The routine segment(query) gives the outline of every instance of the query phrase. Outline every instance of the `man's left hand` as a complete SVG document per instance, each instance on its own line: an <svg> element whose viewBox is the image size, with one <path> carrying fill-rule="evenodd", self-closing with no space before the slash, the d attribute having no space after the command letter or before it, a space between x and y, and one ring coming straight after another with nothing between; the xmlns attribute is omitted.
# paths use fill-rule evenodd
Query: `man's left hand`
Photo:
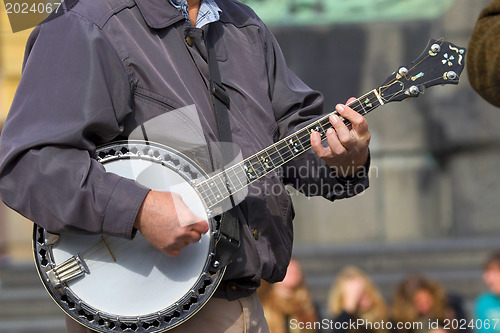
<svg viewBox="0 0 500 333"><path fill-rule="evenodd" d="M350 121L351 125L346 126L340 117L333 115L330 116L330 121L333 127L327 130L326 138L327 146L322 145L320 133L316 132L311 133L311 145L316 154L321 158L332 168L336 168L338 175L345 177L353 177L362 170L366 163L369 155L369 149L368 147L371 137L366 120L364 117L346 105L338 104L335 108L341 116ZM352 102L356 98L350 98L346 104Z"/></svg>

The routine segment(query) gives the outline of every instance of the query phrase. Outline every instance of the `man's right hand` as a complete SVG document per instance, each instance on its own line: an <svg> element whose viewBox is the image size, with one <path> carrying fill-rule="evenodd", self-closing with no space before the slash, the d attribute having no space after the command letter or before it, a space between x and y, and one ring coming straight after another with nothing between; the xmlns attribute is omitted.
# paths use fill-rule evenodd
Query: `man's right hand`
<svg viewBox="0 0 500 333"><path fill-rule="evenodd" d="M202 234L206 233L209 229L207 221L193 214L183 201L180 195L170 192L150 191L144 201L135 220L134 227L139 230L144 237L148 241L155 247L168 255L174 256L178 256L181 250L191 243L198 242L201 238Z"/></svg>

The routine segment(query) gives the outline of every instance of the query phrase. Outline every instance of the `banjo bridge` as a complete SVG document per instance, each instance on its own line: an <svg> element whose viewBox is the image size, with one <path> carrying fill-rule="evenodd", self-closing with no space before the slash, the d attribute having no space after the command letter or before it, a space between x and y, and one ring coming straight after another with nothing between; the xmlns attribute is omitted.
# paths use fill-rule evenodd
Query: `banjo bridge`
<svg viewBox="0 0 500 333"><path fill-rule="evenodd" d="M88 268L79 254L68 259L59 265L55 267L47 272L47 276L50 282L54 287L58 287L67 282L82 276L86 273L89 274Z"/></svg>

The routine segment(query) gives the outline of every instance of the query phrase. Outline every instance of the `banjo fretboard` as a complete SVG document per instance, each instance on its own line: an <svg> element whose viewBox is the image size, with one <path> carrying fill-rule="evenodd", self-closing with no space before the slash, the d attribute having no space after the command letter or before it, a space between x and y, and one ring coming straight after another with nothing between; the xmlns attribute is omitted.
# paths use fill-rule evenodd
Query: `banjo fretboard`
<svg viewBox="0 0 500 333"><path fill-rule="evenodd" d="M321 135L321 139L325 140L327 130L332 127L329 119L330 115L339 113L334 111L294 133L259 152L236 164L229 167L197 185L197 189L210 209L235 193L245 188L255 181L261 178L305 152L311 148L310 136L312 132L317 132ZM376 108L384 104L383 93L375 89L348 104L355 111L364 116ZM348 120L341 117L346 125L351 124Z"/></svg>

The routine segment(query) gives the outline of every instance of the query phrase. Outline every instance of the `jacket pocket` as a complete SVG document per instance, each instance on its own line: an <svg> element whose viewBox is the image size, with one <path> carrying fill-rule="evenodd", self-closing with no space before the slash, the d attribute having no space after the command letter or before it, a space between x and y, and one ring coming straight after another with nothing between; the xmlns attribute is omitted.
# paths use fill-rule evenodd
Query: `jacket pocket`
<svg viewBox="0 0 500 333"><path fill-rule="evenodd" d="M211 170L211 159L206 140L198 113L194 104L190 105L181 105L177 102L164 96L159 95L142 88L136 88L134 95L134 108L136 116L135 121L135 128L130 134L129 139L150 141L170 147L182 153L196 162L207 172Z"/></svg>
<svg viewBox="0 0 500 333"><path fill-rule="evenodd" d="M164 110L164 111L169 110L177 109L183 107L183 105L181 105L177 102L165 96L160 95L152 92L144 88L140 87L136 87L134 91L134 105L141 104L141 102Z"/></svg>

